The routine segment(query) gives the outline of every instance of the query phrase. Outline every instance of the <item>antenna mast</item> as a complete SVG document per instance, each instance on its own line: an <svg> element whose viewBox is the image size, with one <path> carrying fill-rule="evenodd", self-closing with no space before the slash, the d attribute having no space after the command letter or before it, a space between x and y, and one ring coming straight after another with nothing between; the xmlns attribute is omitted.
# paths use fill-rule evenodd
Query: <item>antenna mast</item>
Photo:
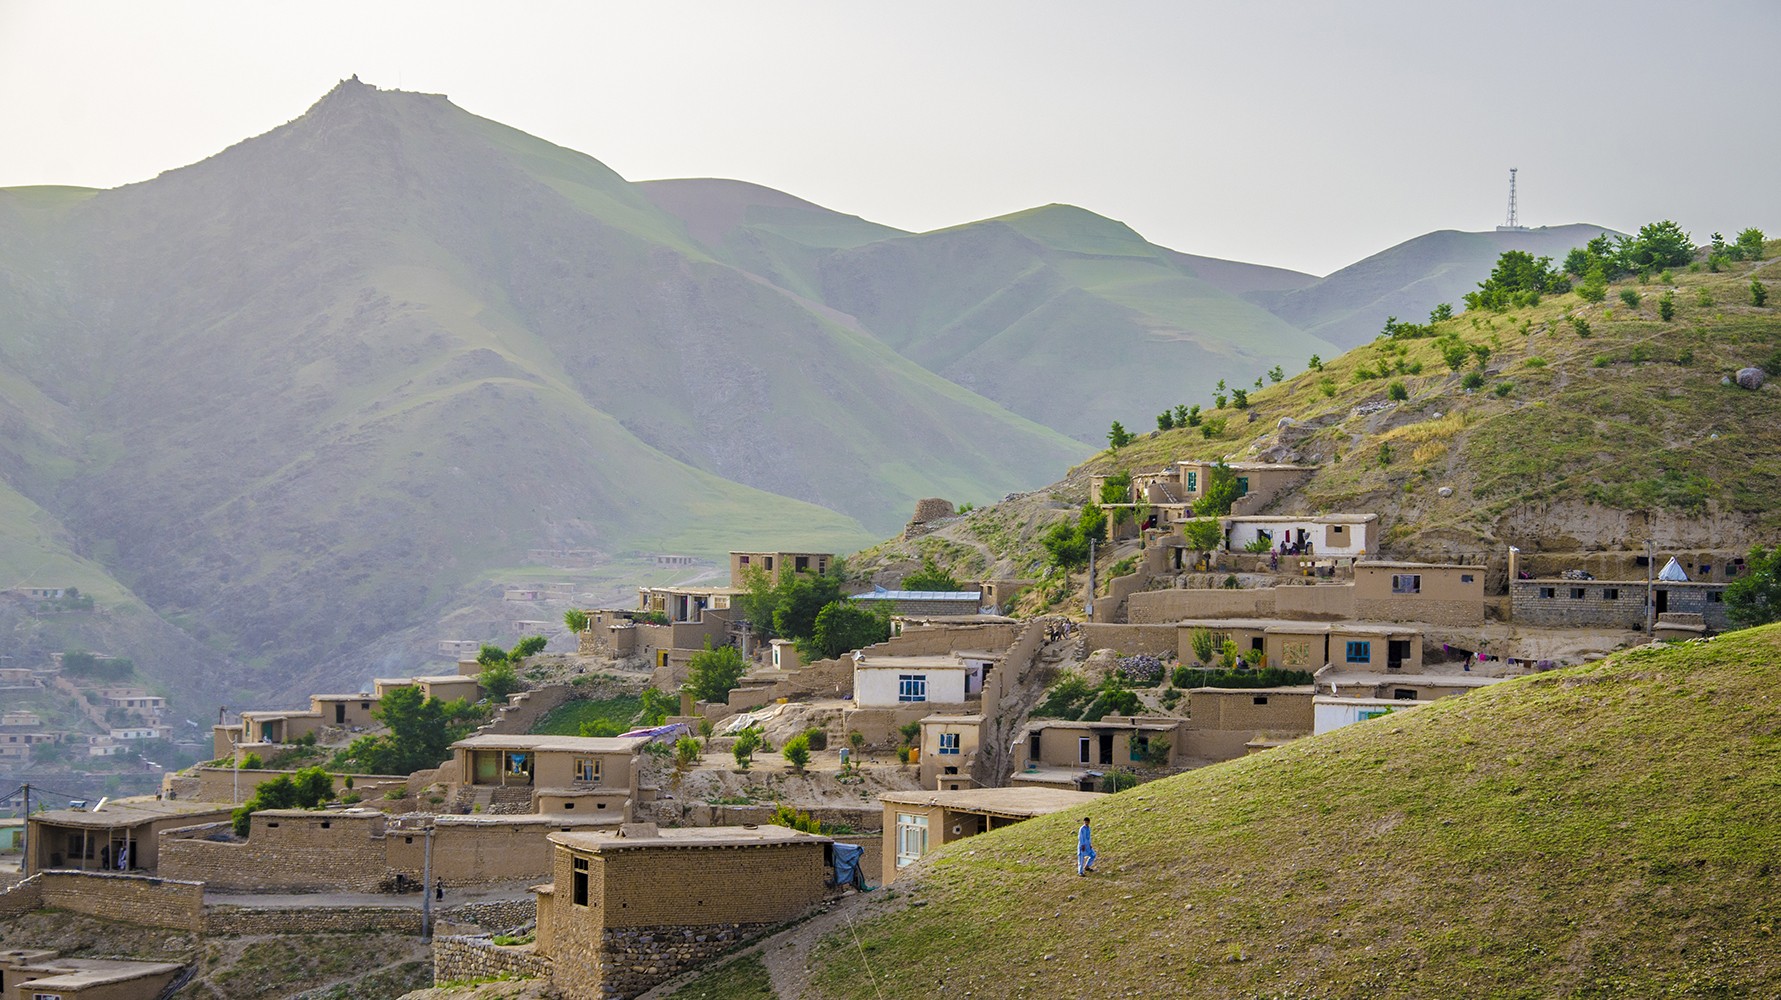
<svg viewBox="0 0 1781 1000"><path fill-rule="evenodd" d="M1498 232L1516 232L1527 231L1519 224L1516 184L1516 176L1519 168L1510 168L1510 183L1506 224L1497 227Z"/></svg>

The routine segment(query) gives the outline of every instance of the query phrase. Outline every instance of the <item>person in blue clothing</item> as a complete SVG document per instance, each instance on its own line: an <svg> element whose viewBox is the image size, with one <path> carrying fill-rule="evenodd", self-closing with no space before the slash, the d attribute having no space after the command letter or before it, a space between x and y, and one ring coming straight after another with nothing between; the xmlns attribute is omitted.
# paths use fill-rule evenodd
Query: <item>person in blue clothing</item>
<svg viewBox="0 0 1781 1000"><path fill-rule="evenodd" d="M1092 872L1097 856L1092 844L1090 820L1085 817L1079 830L1078 839L1078 851L1077 864L1079 876Z"/></svg>

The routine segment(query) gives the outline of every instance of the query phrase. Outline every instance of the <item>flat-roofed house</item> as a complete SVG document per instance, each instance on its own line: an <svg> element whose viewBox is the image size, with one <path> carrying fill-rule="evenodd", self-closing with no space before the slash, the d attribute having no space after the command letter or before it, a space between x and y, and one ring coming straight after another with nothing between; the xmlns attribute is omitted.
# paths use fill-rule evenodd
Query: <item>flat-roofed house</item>
<svg viewBox="0 0 1781 1000"><path fill-rule="evenodd" d="M501 801L530 801L534 812L587 812L610 811L615 804L627 817L638 790L638 756L651 737L586 737L483 734L451 744L459 783L495 800L494 790L501 790Z"/></svg>
<svg viewBox="0 0 1781 1000"><path fill-rule="evenodd" d="M971 772L977 756L985 718L982 714L955 715L937 714L921 718L920 757L921 786L927 789L959 790L977 786Z"/></svg>
<svg viewBox="0 0 1781 1000"><path fill-rule="evenodd" d="M834 559L833 553L795 552L734 552L730 552L730 585L734 588L745 588L752 572L757 570L765 573L769 583L775 585L779 582L781 574L806 572L819 575L827 573Z"/></svg>
<svg viewBox="0 0 1781 1000"><path fill-rule="evenodd" d="M1355 559L1377 550L1377 542L1374 538L1378 517L1375 513L1290 516L1276 515L1236 515L1219 518L1227 549L1238 553L1256 541L1266 541L1271 550L1279 551L1283 545L1291 554L1336 559Z"/></svg>
<svg viewBox="0 0 1781 1000"><path fill-rule="evenodd" d="M1100 793L1045 787L1008 787L937 791L904 791L880 793L879 799L884 808L883 882L889 885L903 869L947 843L1051 813L1084 809L1103 797Z"/></svg>
<svg viewBox="0 0 1781 1000"><path fill-rule="evenodd" d="M1484 567L1470 565L1372 561L1355 563L1354 569L1355 617L1366 620L1417 622L1451 626L1481 625L1484 620Z"/></svg>
<svg viewBox="0 0 1781 1000"><path fill-rule="evenodd" d="M1170 716L1108 716L1092 721L1049 719L1032 720L1014 744L1016 770L1011 778L1011 784L1052 786L1087 791L1095 789L1105 772L1118 769L1169 767L1185 759L1187 719Z"/></svg>
<svg viewBox="0 0 1781 1000"><path fill-rule="evenodd" d="M159 833L164 830L195 824L229 819L233 806L210 803L134 798L106 800L93 809L60 809L33 813L28 819L26 873L51 869L69 869L103 871L155 871L158 860Z"/></svg>

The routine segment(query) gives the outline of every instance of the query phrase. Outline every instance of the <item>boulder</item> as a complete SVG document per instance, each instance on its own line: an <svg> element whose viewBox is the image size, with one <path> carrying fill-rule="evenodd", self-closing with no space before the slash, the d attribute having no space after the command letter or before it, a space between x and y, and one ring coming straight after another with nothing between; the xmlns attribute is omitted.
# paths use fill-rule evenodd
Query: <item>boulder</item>
<svg viewBox="0 0 1781 1000"><path fill-rule="evenodd" d="M1765 373L1761 368L1753 367L1748 367L1738 370L1735 377L1737 385L1745 389L1754 391L1762 388L1765 380Z"/></svg>

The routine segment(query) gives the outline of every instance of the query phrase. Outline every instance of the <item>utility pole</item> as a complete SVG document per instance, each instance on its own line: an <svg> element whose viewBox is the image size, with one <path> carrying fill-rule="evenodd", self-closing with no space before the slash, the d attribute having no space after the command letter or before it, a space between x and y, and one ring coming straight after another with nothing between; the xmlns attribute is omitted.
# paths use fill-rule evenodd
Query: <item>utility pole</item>
<svg viewBox="0 0 1781 1000"><path fill-rule="evenodd" d="M423 939L432 939L432 893L430 868L431 848L434 831L434 827L430 825L425 828L425 837L423 858L422 901L422 935Z"/></svg>
<svg viewBox="0 0 1781 1000"><path fill-rule="evenodd" d="M1646 611L1646 630L1649 636L1654 634L1655 610L1653 574L1654 576L1655 545L1653 541L1646 539L1647 559L1647 592L1645 597Z"/></svg>
<svg viewBox="0 0 1781 1000"><path fill-rule="evenodd" d="M1085 604L1085 614L1088 620L1092 622L1096 582L1096 559L1097 539L1090 537L1089 542L1088 575L1087 596Z"/></svg>
<svg viewBox="0 0 1781 1000"><path fill-rule="evenodd" d="M26 782L22 787L25 824L21 842L22 847L21 874L27 877L31 875L31 851L32 847L29 830L29 824L31 812L30 801L31 786Z"/></svg>

